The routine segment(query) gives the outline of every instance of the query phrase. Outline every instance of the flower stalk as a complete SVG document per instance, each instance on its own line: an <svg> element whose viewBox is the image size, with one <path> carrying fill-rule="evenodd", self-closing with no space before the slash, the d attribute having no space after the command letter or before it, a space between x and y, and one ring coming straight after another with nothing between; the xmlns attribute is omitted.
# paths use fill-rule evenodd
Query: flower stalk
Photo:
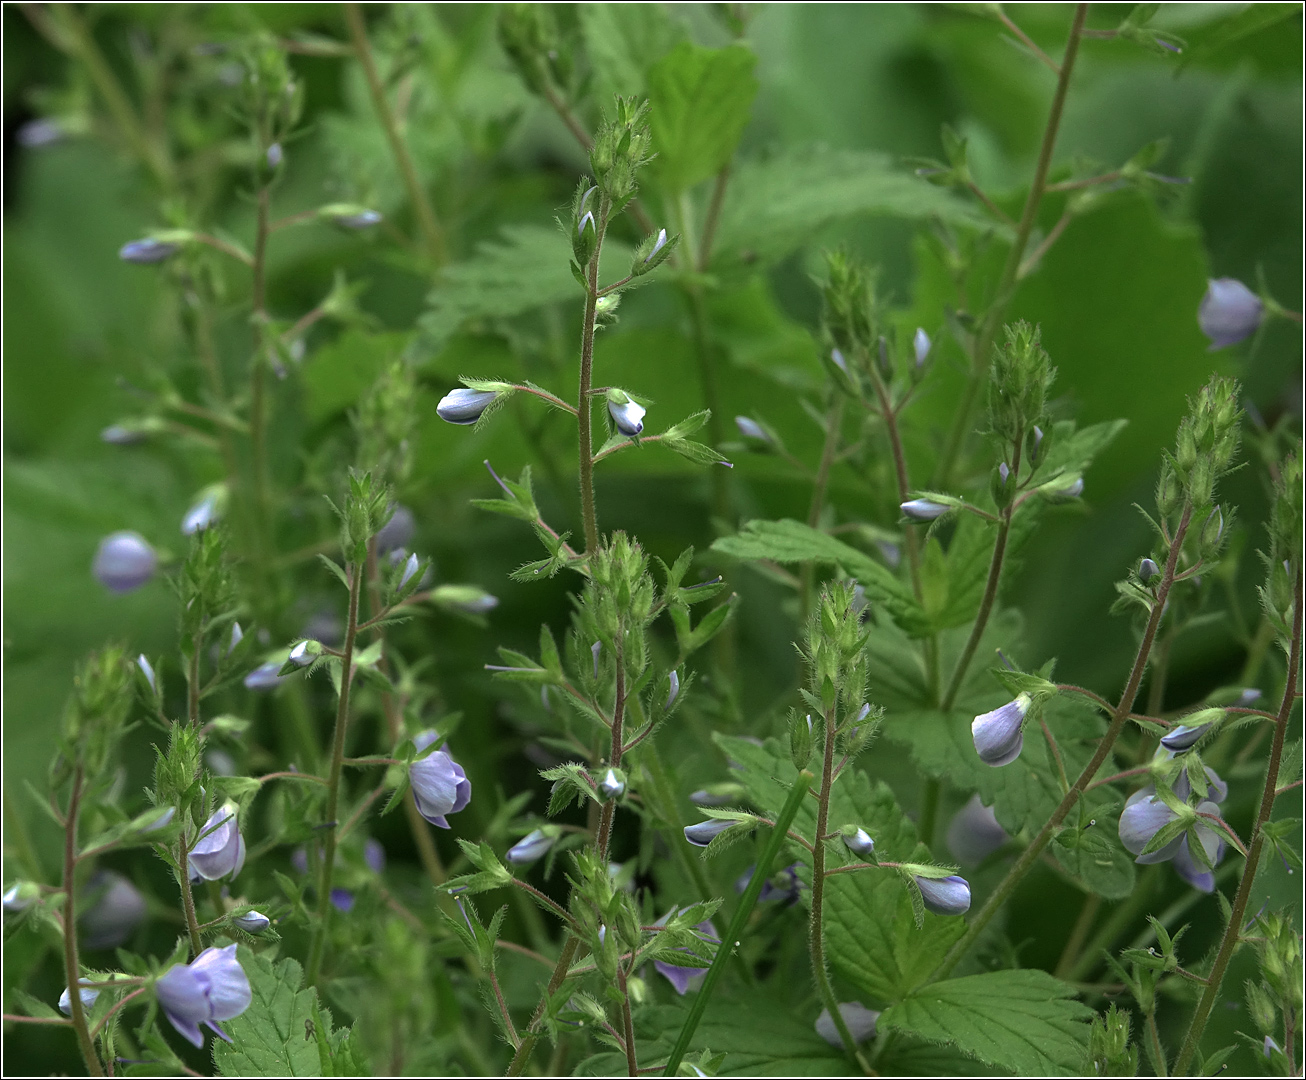
<svg viewBox="0 0 1306 1080"><path fill-rule="evenodd" d="M1058 70L1058 80L1043 138L1033 180L992 304L977 336L969 378L932 485L937 490L946 490L969 430L971 414L985 374L987 359L1003 320L1042 201L1070 81L1075 65L1089 5L1082 3L1077 5L1064 55Z"/></svg>
<svg viewBox="0 0 1306 1080"><path fill-rule="evenodd" d="M66 818L63 872L63 886L65 897L62 914L64 934L64 951L65 973L68 987L79 987L80 969L77 940L75 886L77 826L84 781L82 766L78 764L74 770L69 806ZM80 993L70 992L70 1017L88 1074L101 1078L105 1073L90 1036Z"/></svg>
<svg viewBox="0 0 1306 1080"><path fill-rule="evenodd" d="M1110 723L1093 756L1040 831L1016 862L969 926L966 933L955 943L931 977L931 981L937 981L947 977L1051 842L1061 824L1085 791L1108 757L1115 742L1128 719L1145 671L1168 595L1175 579L1178 559L1193 513L1192 503L1186 502L1172 541L1163 576L1128 681L1112 714Z"/></svg>
<svg viewBox="0 0 1306 1080"><path fill-rule="evenodd" d="M330 899L338 834L337 812L346 733L348 725L351 681L353 672L353 657L358 627L358 615L363 573L359 565L351 563L349 567L349 604L346 634L341 660L341 680L330 767L324 825L326 833L318 886L318 902L317 923L314 930L307 970L307 985L316 986L320 972L332 908Z"/></svg>
<svg viewBox="0 0 1306 1080"><path fill-rule="evenodd" d="M1233 954L1237 947L1256 872L1264 846L1265 836L1264 830L1273 810L1287 727L1296 698L1302 646L1303 576L1299 565L1295 584L1293 625L1285 689L1275 724L1264 786L1251 842L1240 881L1225 929L1201 998L1194 1013L1174 1068L1175 1075L1187 1075Z"/></svg>

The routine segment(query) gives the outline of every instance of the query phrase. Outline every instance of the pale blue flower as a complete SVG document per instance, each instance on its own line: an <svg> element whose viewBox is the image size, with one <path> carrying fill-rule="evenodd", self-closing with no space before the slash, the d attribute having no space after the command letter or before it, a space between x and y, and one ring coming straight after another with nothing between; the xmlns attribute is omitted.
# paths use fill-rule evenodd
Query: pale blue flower
<svg viewBox="0 0 1306 1080"><path fill-rule="evenodd" d="M237 946L233 944L223 948L212 947L205 950L189 965L175 965L154 984L159 1004L168 1020L181 1035L199 1049L204 1045L199 1025L203 1023L228 1042L232 1041L217 1023L243 1014L253 1000L250 983L237 958Z"/></svg>

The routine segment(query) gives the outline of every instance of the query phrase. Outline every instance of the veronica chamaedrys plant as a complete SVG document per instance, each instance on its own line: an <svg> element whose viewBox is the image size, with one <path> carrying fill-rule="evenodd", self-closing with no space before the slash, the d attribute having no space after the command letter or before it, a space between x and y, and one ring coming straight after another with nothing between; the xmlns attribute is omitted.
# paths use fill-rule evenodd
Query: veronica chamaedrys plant
<svg viewBox="0 0 1306 1080"><path fill-rule="evenodd" d="M195 1047L202 1047L204 1039L200 1024L204 1025L223 1038L231 1040L218 1024L242 1014L251 1005L252 993L248 978L237 957L237 946L233 944L222 948L214 947L205 950L190 964L176 964L156 980L154 986L156 998L163 1013L175 1029Z"/></svg>
<svg viewBox="0 0 1306 1080"><path fill-rule="evenodd" d="M457 764L446 750L439 748L412 762L409 768L409 778L416 806L424 819L440 828L450 828L446 815L461 812L471 801L471 784L461 766ZM434 742L436 737L432 731L413 739L420 750Z"/></svg>

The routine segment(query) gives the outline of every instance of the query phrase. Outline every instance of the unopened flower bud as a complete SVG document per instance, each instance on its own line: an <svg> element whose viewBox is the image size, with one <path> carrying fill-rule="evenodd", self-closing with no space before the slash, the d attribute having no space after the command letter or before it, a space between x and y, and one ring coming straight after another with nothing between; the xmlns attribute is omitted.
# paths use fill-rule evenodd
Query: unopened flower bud
<svg viewBox="0 0 1306 1080"><path fill-rule="evenodd" d="M156 553L140 534L133 531L120 531L105 537L99 545L93 564L93 575L112 592L123 593L131 591L145 584L154 576L158 562Z"/></svg>
<svg viewBox="0 0 1306 1080"><path fill-rule="evenodd" d="M229 655L236 649L243 639L243 631L238 621L233 623L226 652Z"/></svg>
<svg viewBox="0 0 1306 1080"><path fill-rule="evenodd" d="M447 422L459 425L474 425L486 410L499 396L497 392L477 390L463 387L454 389L444 396L437 406L437 415Z"/></svg>
<svg viewBox="0 0 1306 1080"><path fill-rule="evenodd" d="M157 686L155 673L151 664L144 654L140 654L137 659L137 666L146 680L151 690L157 694Z"/></svg>
<svg viewBox="0 0 1306 1080"><path fill-rule="evenodd" d="M846 376L850 373L844 356L840 350L836 348L831 351L831 358L834 363Z"/></svg>
<svg viewBox="0 0 1306 1080"><path fill-rule="evenodd" d="M1179 724L1160 738L1160 745L1169 750L1179 752L1189 749L1194 745L1225 716L1224 709L1213 708L1200 711L1184 718L1184 722Z"/></svg>
<svg viewBox="0 0 1306 1080"><path fill-rule="evenodd" d="M925 522L934 520L949 512L950 507L924 499L916 499L899 504L902 514L911 521Z"/></svg>
<svg viewBox="0 0 1306 1080"><path fill-rule="evenodd" d="M954 858L964 866L975 866L1006 844L1011 838L997 821L993 808L985 805L977 792L954 816L948 827L945 840L946 846Z"/></svg>
<svg viewBox="0 0 1306 1080"><path fill-rule="evenodd" d="M233 878L239 874L245 861L246 845L238 827L235 804L229 802L215 811L206 822L189 855L191 877L211 881L229 876Z"/></svg>
<svg viewBox="0 0 1306 1080"><path fill-rule="evenodd" d="M409 555L399 582L398 588L403 589L416 574L420 566L417 555L414 553Z"/></svg>
<svg viewBox="0 0 1306 1080"><path fill-rule="evenodd" d="M756 421L744 416L736 416L735 421L738 429L744 437L765 443L770 443L770 439L765 431Z"/></svg>
<svg viewBox="0 0 1306 1080"><path fill-rule="evenodd" d="M233 918L232 923L239 929L249 934L254 935L260 934L271 925L271 920L260 912L251 910Z"/></svg>
<svg viewBox="0 0 1306 1080"><path fill-rule="evenodd" d="M244 677L243 684L247 689L258 691L268 690L277 686L281 680L280 671L282 664L275 661L268 661L256 668Z"/></svg>
<svg viewBox="0 0 1306 1080"><path fill-rule="evenodd" d="M267 166L270 170L276 170L282 163L284 156L280 142L271 144L268 148L265 155Z"/></svg>
<svg viewBox="0 0 1306 1080"><path fill-rule="evenodd" d="M1201 537L1201 545L1206 551L1211 552L1217 550L1223 533L1224 523L1221 507L1216 506L1204 524Z"/></svg>
<svg viewBox="0 0 1306 1080"><path fill-rule="evenodd" d="M98 897L93 905L80 916L79 924L87 948L96 949L114 948L125 943L139 924L146 918L148 909L146 899L125 876L114 871L100 870L93 874L88 884L88 893Z"/></svg>
<svg viewBox="0 0 1306 1080"><path fill-rule="evenodd" d="M79 985L79 996L83 1009L87 1011L93 1008L100 993L99 989L90 989ZM58 1009L66 1016L72 1016L71 998L69 989L65 987L58 1001ZM79 983L84 983L88 980L79 980Z"/></svg>
<svg viewBox="0 0 1306 1080"><path fill-rule="evenodd" d="M385 555L397 549L406 547L412 540L415 530L415 520L411 511L403 505L396 505L394 510L388 521L376 534L375 538L378 554Z"/></svg>
<svg viewBox="0 0 1306 1080"><path fill-rule="evenodd" d="M643 419L647 410L621 391L616 389L608 391L607 400L608 411L617 430L621 434L628 437L638 436L644 429Z"/></svg>
<svg viewBox="0 0 1306 1080"><path fill-rule="evenodd" d="M1146 557L1141 560L1138 570L1138 576L1140 580L1144 585L1148 584L1159 575L1160 569L1157 563L1149 557Z"/></svg>
<svg viewBox="0 0 1306 1080"><path fill-rule="evenodd" d="M101 441L111 445L127 446L143 442L147 436L147 432L137 427L130 427L125 425L115 424L103 429L100 435Z"/></svg>
<svg viewBox="0 0 1306 1080"><path fill-rule="evenodd" d="M626 787L625 781L617 771L610 768L605 773L603 778L598 785L599 791L608 799L615 799L624 794Z"/></svg>
<svg viewBox="0 0 1306 1080"><path fill-rule="evenodd" d="M855 833L843 835L842 839L846 847L855 854L864 858L873 854L875 846L874 840L864 829L859 827Z"/></svg>
<svg viewBox="0 0 1306 1080"><path fill-rule="evenodd" d="M321 655L322 649L321 643L310 639L299 641L291 650L288 657L289 661L300 667L308 667Z"/></svg>
<svg viewBox="0 0 1306 1080"><path fill-rule="evenodd" d="M505 859L516 866L534 862L545 855L556 841L556 837L548 834L539 828L529 833L506 852Z"/></svg>
<svg viewBox="0 0 1306 1080"><path fill-rule="evenodd" d="M39 889L33 882L17 882L4 892L2 900L4 912L16 912L24 910L37 900L39 896Z"/></svg>
<svg viewBox="0 0 1306 1080"><path fill-rule="evenodd" d="M1207 290L1199 306L1198 319L1200 329L1211 341L1208 351L1213 351L1242 341L1257 330L1264 316L1264 305L1260 298L1245 285L1233 278L1209 279Z"/></svg>
<svg viewBox="0 0 1306 1080"><path fill-rule="evenodd" d="M878 1020L881 1015L879 1011L865 1008L860 1002L838 1003L839 1014L854 1042L859 1044L875 1036ZM843 1050L842 1038L828 1008L823 1010L815 1023L815 1030L826 1042L837 1049Z"/></svg>
<svg viewBox="0 0 1306 1080"><path fill-rule="evenodd" d="M915 363L918 368L922 366L928 358L932 345L930 338L924 329L917 327L913 340Z"/></svg>
<svg viewBox="0 0 1306 1080"><path fill-rule="evenodd" d="M1023 744L1022 730L1024 719L1032 703L1030 695L1022 693L1017 698L995 710L975 717L972 724L972 735L977 754L984 763L995 767L1007 765L1019 757Z"/></svg>
<svg viewBox="0 0 1306 1080"><path fill-rule="evenodd" d="M593 677L597 680L599 676L599 665L602 648L602 643L597 641L592 644L591 650L593 663Z"/></svg>
<svg viewBox="0 0 1306 1080"><path fill-rule="evenodd" d="M962 915L970 908L971 896L969 883L962 877L954 875L939 879L915 875L914 879L921 892L925 908L936 914L946 916Z"/></svg>
<svg viewBox="0 0 1306 1080"><path fill-rule="evenodd" d="M181 249L181 245L177 243L147 238L124 244L119 251L119 257L124 261L141 265L160 263L176 255Z"/></svg>
<svg viewBox="0 0 1306 1080"><path fill-rule="evenodd" d="M669 684L668 694L664 709L670 709L679 693L680 683L677 672L673 669L669 674L668 680Z"/></svg>
<svg viewBox="0 0 1306 1080"><path fill-rule="evenodd" d="M193 535L208 528L220 518L222 510L223 492L216 488L209 488L197 502L188 509L181 522L181 531L183 535Z"/></svg>
<svg viewBox="0 0 1306 1080"><path fill-rule="evenodd" d="M660 228L656 241L652 249L643 261L646 264L656 256L667 243L667 233L665 228Z"/></svg>
<svg viewBox="0 0 1306 1080"><path fill-rule="evenodd" d="M714 838L739 823L733 820L713 818L690 826L685 826L683 830L686 841L695 846L705 848L711 843Z"/></svg>

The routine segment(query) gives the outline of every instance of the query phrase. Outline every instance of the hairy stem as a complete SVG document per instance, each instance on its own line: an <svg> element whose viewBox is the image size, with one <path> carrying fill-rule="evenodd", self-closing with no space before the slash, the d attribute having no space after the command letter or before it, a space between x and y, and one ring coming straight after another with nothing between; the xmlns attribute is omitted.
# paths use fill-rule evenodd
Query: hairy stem
<svg viewBox="0 0 1306 1080"><path fill-rule="evenodd" d="M591 389L600 256L611 207L610 199L605 193L601 199L597 225L597 239L594 252L587 268L587 286L583 320L579 391L577 405L579 452L579 477L582 514L586 539L586 552L591 555L598 549L599 538L593 488L593 463L592 404Z"/></svg>
<svg viewBox="0 0 1306 1080"><path fill-rule="evenodd" d="M829 808L834 778L835 710L831 708L826 711L824 723L824 748L821 787L818 796L818 811L813 850L811 907L809 929L809 942L813 972L821 999L828 1010L845 1048L867 1075L871 1073L869 1065L860 1053L841 1013L829 979L824 952L823 901L826 874L825 869L826 844L824 838L828 830Z"/></svg>
<svg viewBox="0 0 1306 1080"><path fill-rule="evenodd" d="M627 985L627 973L619 967L618 972L619 988L622 1000L623 1032L623 1039L628 1068L628 1075L635 1078L640 1074L636 1056L635 1041L629 995Z"/></svg>
<svg viewBox="0 0 1306 1080"><path fill-rule="evenodd" d="M358 3L346 3L345 13L355 53L363 68L374 110L385 133L419 226L428 257L436 266L444 261L445 252L443 237L431 204L420 182L412 159L385 94L366 32L364 19Z"/></svg>
<svg viewBox="0 0 1306 1080"><path fill-rule="evenodd" d="M357 634L360 593L362 589L362 567L354 563L349 566L350 584L348 620L341 664L341 678L325 813L324 830L326 834L318 888L318 915L310 951L307 981L309 986L316 986L323 957L332 907L330 898L338 833L337 817L339 801L339 790L348 722L354 648Z"/></svg>
<svg viewBox="0 0 1306 1080"><path fill-rule="evenodd" d="M1174 1071L1176 1075L1185 1075L1196 1053L1202 1035L1238 941L1265 839L1264 831L1272 813L1287 726L1296 698L1302 646L1303 579L1299 558L1295 590L1293 624L1285 689L1275 726L1262 796L1250 847L1228 921L1205 987L1184 1040Z"/></svg>
<svg viewBox="0 0 1306 1080"><path fill-rule="evenodd" d="M998 531L984 593L971 632L941 701L940 708L945 712L950 710L962 685L995 604L1013 516L1013 505L1009 504L1004 509ZM1017 440L1010 482L1014 484L1019 467L1020 449L1020 440Z"/></svg>
<svg viewBox="0 0 1306 1080"><path fill-rule="evenodd" d="M89 1033L79 991L80 964L78 956L75 897L75 879L78 818L84 779L80 763L74 771L68 811L66 820L63 871L64 904L62 913L64 933L64 953L65 969L71 1009L71 1020L88 1074L97 1077L105 1075Z"/></svg>
<svg viewBox="0 0 1306 1080"><path fill-rule="evenodd" d="M1077 5L1058 78L1031 187L992 304L977 336L969 378L932 485L940 490L947 487L968 432L972 410L985 374L988 356L1004 316L1043 197L1052 155L1089 5L1082 3Z"/></svg>
<svg viewBox="0 0 1306 1080"><path fill-rule="evenodd" d="M192 887L190 879L189 851L184 827L179 840L178 858L179 866L179 885L193 959L202 951L202 942L198 925Z"/></svg>
<svg viewBox="0 0 1306 1080"><path fill-rule="evenodd" d="M1118 704L1113 711L1110 723L1093 756L1038 834L1022 854L977 915L963 936L956 942L932 977L932 982L944 978L967 951L1052 840L1062 822L1077 802L1108 757L1115 742L1128 719L1146 668L1167 598L1174 581L1177 562L1192 516L1192 506L1186 502L1171 545L1162 580L1129 677Z"/></svg>
<svg viewBox="0 0 1306 1080"><path fill-rule="evenodd" d="M569 934L564 941L563 948L546 989L526 1031L523 1035L506 1073L507 1076L519 1076L524 1072L539 1037L539 1025L543 1017L548 1001L558 989L565 979L580 943L579 939Z"/></svg>

